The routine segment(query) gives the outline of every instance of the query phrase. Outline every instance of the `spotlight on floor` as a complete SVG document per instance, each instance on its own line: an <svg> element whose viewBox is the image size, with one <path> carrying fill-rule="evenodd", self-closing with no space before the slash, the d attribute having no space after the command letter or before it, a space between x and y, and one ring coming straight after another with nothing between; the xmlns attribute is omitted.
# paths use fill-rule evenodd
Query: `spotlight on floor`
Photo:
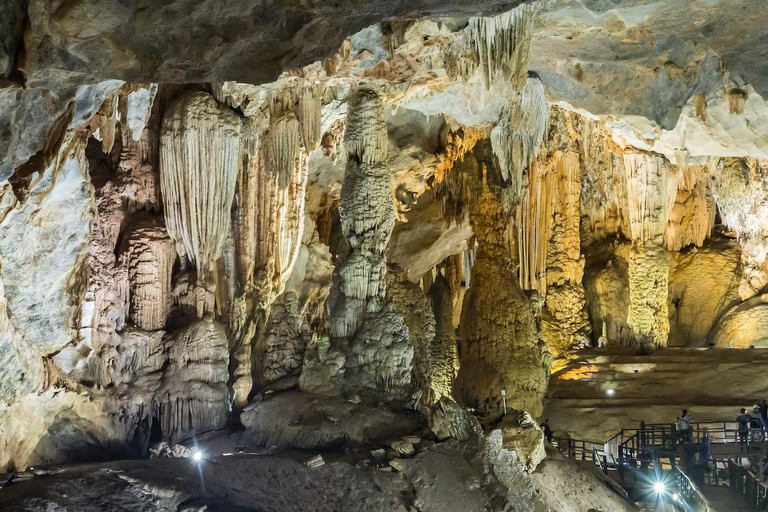
<svg viewBox="0 0 768 512"><path fill-rule="evenodd" d="M202 451L198 450L196 450L193 455L193 460L197 461L197 462L201 461L203 456Z"/></svg>
<svg viewBox="0 0 768 512"><path fill-rule="evenodd" d="M613 397L615 394L615 390L613 389L607 389L606 391L606 395L609 397Z"/></svg>
<svg viewBox="0 0 768 512"><path fill-rule="evenodd" d="M658 494L664 494L666 491L666 486L664 482L659 481L654 483L654 491Z"/></svg>

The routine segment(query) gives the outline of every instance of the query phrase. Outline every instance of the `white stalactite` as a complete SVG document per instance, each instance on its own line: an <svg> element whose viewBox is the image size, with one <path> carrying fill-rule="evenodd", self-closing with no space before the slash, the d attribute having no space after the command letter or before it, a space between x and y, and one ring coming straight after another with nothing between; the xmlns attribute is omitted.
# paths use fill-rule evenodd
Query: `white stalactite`
<svg viewBox="0 0 768 512"><path fill-rule="evenodd" d="M475 73L476 67L480 68L483 84L487 90L494 81L502 79L510 81L515 89L520 90L524 86L528 67L533 21L538 7L534 4L523 4L503 14L491 17L472 17L463 33L452 45L446 65L449 74L467 81Z"/></svg>
<svg viewBox="0 0 768 512"><path fill-rule="evenodd" d="M217 103L210 94L198 91L185 94L172 105L163 121L160 149L160 165L161 187L168 234L176 243L179 254L195 262L199 281L206 282L209 272L221 255L230 226L231 209L240 162L240 149L241 119L230 109Z"/></svg>
<svg viewBox="0 0 768 512"><path fill-rule="evenodd" d="M549 121L549 108L547 104L544 89L540 80L535 77L528 77L522 90L502 113L500 120L491 131L491 138L492 148L499 161L499 165L504 181L510 181L515 195L519 198L522 187L524 170L530 166L538 153L547 130Z"/></svg>

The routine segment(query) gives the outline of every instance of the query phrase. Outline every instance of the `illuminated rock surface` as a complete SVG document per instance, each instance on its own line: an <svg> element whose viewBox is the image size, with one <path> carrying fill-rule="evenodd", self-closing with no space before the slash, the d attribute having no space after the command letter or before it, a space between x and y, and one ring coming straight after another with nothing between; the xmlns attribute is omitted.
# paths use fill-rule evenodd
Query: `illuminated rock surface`
<svg viewBox="0 0 768 512"><path fill-rule="evenodd" d="M217 458L203 469L209 490L172 480L191 471L179 461L144 461L56 476L34 507L239 507L263 499L265 508L302 509L329 488L326 509L415 510L620 510L630 506L598 479L547 453L537 425L546 415L557 429L600 439L636 420L669 421L687 404L701 416L732 417L732 410L766 394L758 374L768 342L768 69L762 4L756 0L649 2L639 0L520 2L513 0L307 3L201 2L174 0L154 9L115 0L25 1L0 6L0 468L143 457L156 442L206 443L216 453L287 449L280 457ZM268 496L238 473L259 472L282 476L279 492ZM212 473L211 466L231 467L246 495L223 498L226 472ZM299 462L294 450L323 450L324 466L309 468ZM0 498L21 508L28 485ZM82 497L63 492L68 480L82 482ZM606 400L609 388L623 401Z"/></svg>

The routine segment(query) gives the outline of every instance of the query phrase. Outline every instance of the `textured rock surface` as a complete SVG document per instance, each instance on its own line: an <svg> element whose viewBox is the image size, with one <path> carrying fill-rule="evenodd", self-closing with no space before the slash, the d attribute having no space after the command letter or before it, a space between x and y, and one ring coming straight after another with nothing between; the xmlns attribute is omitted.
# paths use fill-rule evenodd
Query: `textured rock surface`
<svg viewBox="0 0 768 512"><path fill-rule="evenodd" d="M530 417L482 440L474 421L452 399L497 419L505 390L508 406L539 416L548 381L572 383L579 423L592 427L599 405L579 403L607 385L600 372L620 372L617 389L639 410L658 389L622 383L643 379L644 362L595 362L588 345L607 345L604 353L684 347L765 345L766 227L767 105L757 0L681 1L673 6L628 0L530 2L512 10L516 2L356 2L258 6L236 1L223 6L178 0L153 9L111 0L52 2L33 0L0 9L0 466L144 455L149 444L197 439L240 418L248 434L216 433L234 453L241 438L245 444L337 450L383 469L375 480L380 488L395 489L395 506L449 510L448 504L497 510L578 509L585 498L575 487L599 485L579 472L566 506L550 494L567 467L549 472L539 485L527 472L541 465L541 434ZM679 399L721 404L716 383L687 377ZM203 504L174 500L188 490L163 489L173 507ZM609 497L583 507L622 510ZM570 367L583 356L598 368ZM561 399L565 385L549 384ZM616 427L623 412L604 423ZM324 453L325 468L337 455Z"/></svg>

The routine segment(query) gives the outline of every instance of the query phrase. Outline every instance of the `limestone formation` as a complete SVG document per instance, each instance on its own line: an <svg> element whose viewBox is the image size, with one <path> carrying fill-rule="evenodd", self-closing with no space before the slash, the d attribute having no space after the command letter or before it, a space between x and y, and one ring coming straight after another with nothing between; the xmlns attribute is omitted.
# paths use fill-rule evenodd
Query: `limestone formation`
<svg viewBox="0 0 768 512"><path fill-rule="evenodd" d="M523 171L531 165L540 148L547 129L549 118L549 109L545 99L544 89L538 77L528 77L519 93L502 113L501 118L491 131L491 140L494 153L499 160L499 165L504 181L510 181L512 190L519 196L523 181Z"/></svg>
<svg viewBox="0 0 768 512"><path fill-rule="evenodd" d="M435 336L430 346L432 383L436 399L452 396L453 387L459 367L459 361L453 315L452 291L446 278L440 275L431 286L429 291L435 323Z"/></svg>
<svg viewBox="0 0 768 512"><path fill-rule="evenodd" d="M126 233L124 241L125 249L122 256L128 269L129 317L136 326L149 331L163 329L168 315L170 303L171 276L176 254L174 249L173 242L168 236L164 227L157 222L146 222L133 225Z"/></svg>
<svg viewBox="0 0 768 512"><path fill-rule="evenodd" d="M386 164L386 128L381 100L372 90L360 89L350 100L344 141L349 156L340 201L341 229L351 251L336 267L328 303L331 326L331 334L337 345L346 355L345 388L365 388L382 392L405 399L410 392L412 363L414 350L409 341L408 328L401 314L386 302L386 262L384 254L394 223L394 211L389 174Z"/></svg>
<svg viewBox="0 0 768 512"><path fill-rule="evenodd" d="M525 4L495 17L472 17L463 33L453 44L448 63L448 72L466 80L474 74L475 70L479 69L485 89L490 88L491 83L498 80L510 80L517 90L522 90L528 68L530 41L534 15L537 8L535 4Z"/></svg>
<svg viewBox="0 0 768 512"><path fill-rule="evenodd" d="M89 467L71 468L47 483L36 480L10 503L58 508L246 507L256 502L283 509L384 510L624 510L627 504L600 481L544 449L539 424L546 397L559 431L568 417L585 431L628 426L621 404L634 403L639 417L667 421L681 400L722 413L722 380L702 377L709 370L734 373L731 384L760 397L758 371L766 341L768 130L768 69L761 2L748 0L658 2L496 1L295 3L265 6L234 0L223 9L191 0L175 0L149 10L115 0L29 1L0 6L0 468L123 458L95 476ZM139 460L157 442L202 448L211 461ZM326 450L323 466L306 467L272 453L272 447ZM673 382L683 365L697 371L651 396L643 378ZM268 455L256 468L243 457L217 457L246 451ZM68 481L84 493L52 492Z"/></svg>
<svg viewBox="0 0 768 512"><path fill-rule="evenodd" d="M461 362L455 386L455 395L460 403L470 406L484 405L497 412L502 406L502 390L506 391L508 408L529 411L537 417L542 411L541 399L546 388L552 358L545 346L540 343L532 304L520 287L507 244L506 229L509 218L502 210L498 199L485 184L473 222L478 242L477 258L472 268L472 281L464 302L460 327L461 344L459 350Z"/></svg>
<svg viewBox="0 0 768 512"><path fill-rule="evenodd" d="M265 384L270 384L300 371L306 342L304 335L300 330L300 321L298 309L298 299L294 294L289 292L284 297L282 303L277 303L272 306L269 319L266 328L266 343L262 375Z"/></svg>
<svg viewBox="0 0 768 512"><path fill-rule="evenodd" d="M409 340L413 350L413 368L412 383L416 391L421 393L421 402L428 406L432 404L441 394L435 381L436 374L435 370L436 364L433 358L433 346L436 341L436 323L429 300L421 288L405 279L402 269L390 266L387 270L387 299L402 316L408 329Z"/></svg>
<svg viewBox="0 0 768 512"><path fill-rule="evenodd" d="M241 119L229 109L216 103L212 96L203 92L187 93L177 100L164 118L160 149L160 176L167 230L170 237L174 240L180 257L188 259L196 265L198 281L207 287L210 280L209 274L222 253L224 244L230 228L230 213L238 173L241 126ZM198 316L203 316L205 302L202 297L198 301Z"/></svg>
<svg viewBox="0 0 768 512"><path fill-rule="evenodd" d="M224 327L210 319L202 319L180 330L167 334L164 340L168 355L168 363L163 372L162 382L153 402L153 414L159 418L163 433L171 443L195 433L223 427L226 423L227 405L228 354L226 337Z"/></svg>

